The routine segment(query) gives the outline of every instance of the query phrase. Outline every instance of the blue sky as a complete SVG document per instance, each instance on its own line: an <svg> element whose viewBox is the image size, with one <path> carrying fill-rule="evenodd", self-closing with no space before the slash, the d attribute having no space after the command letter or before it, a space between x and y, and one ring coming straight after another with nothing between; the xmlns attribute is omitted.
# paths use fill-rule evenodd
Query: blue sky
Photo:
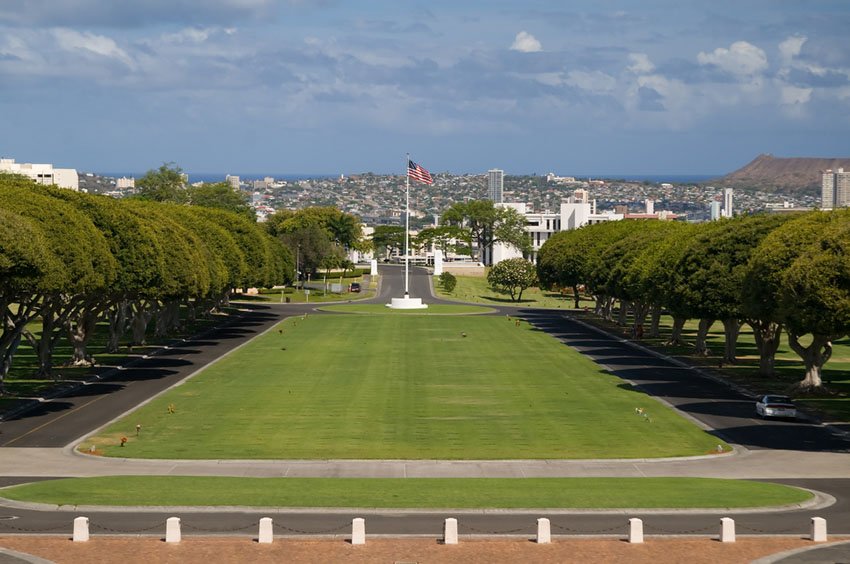
<svg viewBox="0 0 850 564"><path fill-rule="evenodd" d="M850 3L843 0L582 1L504 0L429 1L257 0L3 0L0 21L0 153L22 162L46 162L93 171L143 171L172 161L191 172L325 173L404 172L404 152L432 171L479 172L498 166L511 173L601 174L706 174L730 172L764 151L779 156L850 156L850 41Z"/></svg>

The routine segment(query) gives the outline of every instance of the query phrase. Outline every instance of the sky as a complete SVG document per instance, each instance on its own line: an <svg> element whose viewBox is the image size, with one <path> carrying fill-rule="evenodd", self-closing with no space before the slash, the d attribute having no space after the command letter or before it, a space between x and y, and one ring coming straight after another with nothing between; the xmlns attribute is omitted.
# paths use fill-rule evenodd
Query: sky
<svg viewBox="0 0 850 564"><path fill-rule="evenodd" d="M735 0L689 1L397 0L3 0L0 15L0 156L87 171L143 172L170 161L191 172L308 174L405 173L406 154L432 172L478 173L498 167L510 174L721 174L735 170L762 153L784 156L850 157L850 3L845 0Z"/></svg>

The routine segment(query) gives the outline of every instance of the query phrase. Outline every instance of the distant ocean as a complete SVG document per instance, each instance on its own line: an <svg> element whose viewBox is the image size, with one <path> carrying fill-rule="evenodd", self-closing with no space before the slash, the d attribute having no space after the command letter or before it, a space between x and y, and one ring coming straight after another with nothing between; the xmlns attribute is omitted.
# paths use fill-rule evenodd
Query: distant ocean
<svg viewBox="0 0 850 564"><path fill-rule="evenodd" d="M691 184L703 182L723 176L723 174L695 175L673 174L656 174L652 175L630 174L594 174L588 175L568 174L578 179L620 179L641 182L646 181L656 183ZM261 180L268 176L278 180L294 181L310 179L317 179L338 178L339 174L310 174L247 173L243 174L236 174L242 181ZM188 172L190 182L221 182L225 180L226 173L198 173ZM140 178L145 173L111 172L97 172L98 175L115 178L126 177Z"/></svg>

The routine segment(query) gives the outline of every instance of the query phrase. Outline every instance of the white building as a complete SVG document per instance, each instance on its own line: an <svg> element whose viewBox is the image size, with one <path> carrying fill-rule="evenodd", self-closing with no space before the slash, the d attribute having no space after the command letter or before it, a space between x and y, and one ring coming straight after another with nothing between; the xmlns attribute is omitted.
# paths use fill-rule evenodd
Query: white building
<svg viewBox="0 0 850 564"><path fill-rule="evenodd" d="M232 175L225 175L225 182L230 184L237 192L240 188L240 177Z"/></svg>
<svg viewBox="0 0 850 564"><path fill-rule="evenodd" d="M135 187L135 179L133 178L123 177L116 179L116 188L121 189L127 189Z"/></svg>
<svg viewBox="0 0 850 564"><path fill-rule="evenodd" d="M728 218L733 218L733 188L725 188L723 191L723 205L722 216Z"/></svg>
<svg viewBox="0 0 850 564"><path fill-rule="evenodd" d="M719 220L722 216L721 211L721 202L718 200L713 200L710 204L710 220L713 221Z"/></svg>
<svg viewBox="0 0 850 564"><path fill-rule="evenodd" d="M0 173L4 172L22 175L32 179L39 184L48 185L56 185L60 187L75 190L79 190L79 178L76 169L60 169L54 168L52 164L16 163L14 159L6 158L0 159Z"/></svg>
<svg viewBox="0 0 850 564"><path fill-rule="evenodd" d="M839 168L835 171L831 170L827 170L822 173L822 201L821 205L822 209L829 209L850 206L850 172L845 172L844 168Z"/></svg>
<svg viewBox="0 0 850 564"><path fill-rule="evenodd" d="M569 202L561 202L559 213L547 212L530 212L526 203L503 203L502 207L511 207L526 217L526 230L529 234L531 241L531 254L528 258L532 261L536 260L537 253L541 247L553 234L562 231L577 229L586 225L610 221L624 220L624 215L609 211L597 213L595 200L588 202L574 202L571 197ZM510 258L522 257L522 253L516 248L498 242L493 248L491 257L483 257L485 264L494 264Z"/></svg>
<svg viewBox="0 0 850 564"><path fill-rule="evenodd" d="M503 203L503 189L504 171L499 169L492 169L488 171L488 196L490 200L497 204Z"/></svg>

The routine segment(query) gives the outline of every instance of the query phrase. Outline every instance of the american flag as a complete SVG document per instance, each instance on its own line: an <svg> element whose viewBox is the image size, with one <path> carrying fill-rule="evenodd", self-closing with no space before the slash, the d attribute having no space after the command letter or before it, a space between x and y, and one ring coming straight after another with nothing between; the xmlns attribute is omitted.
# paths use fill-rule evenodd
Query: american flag
<svg viewBox="0 0 850 564"><path fill-rule="evenodd" d="M411 160L408 160L408 177L419 182L430 185L434 183L430 173L425 169Z"/></svg>

